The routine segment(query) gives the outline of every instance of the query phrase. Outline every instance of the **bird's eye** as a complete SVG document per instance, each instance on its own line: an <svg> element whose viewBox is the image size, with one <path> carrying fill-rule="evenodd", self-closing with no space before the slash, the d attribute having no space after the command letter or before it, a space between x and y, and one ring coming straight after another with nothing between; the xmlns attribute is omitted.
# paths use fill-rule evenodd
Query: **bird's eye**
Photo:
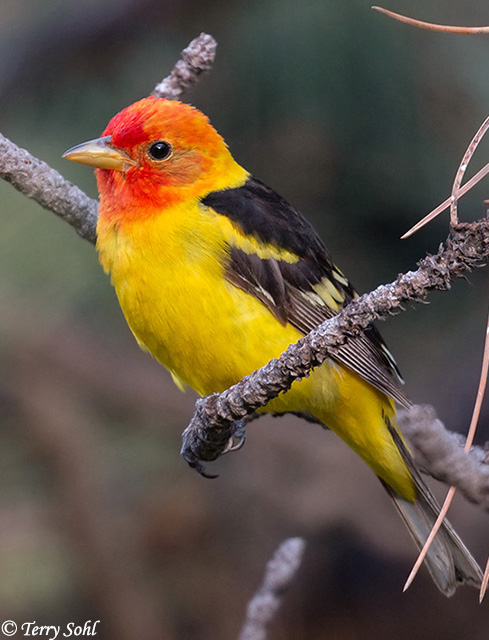
<svg viewBox="0 0 489 640"><path fill-rule="evenodd" d="M170 156L171 152L171 148L170 144L164 141L157 141L153 143L148 147L148 153L152 159L157 160L162 160L166 159Z"/></svg>

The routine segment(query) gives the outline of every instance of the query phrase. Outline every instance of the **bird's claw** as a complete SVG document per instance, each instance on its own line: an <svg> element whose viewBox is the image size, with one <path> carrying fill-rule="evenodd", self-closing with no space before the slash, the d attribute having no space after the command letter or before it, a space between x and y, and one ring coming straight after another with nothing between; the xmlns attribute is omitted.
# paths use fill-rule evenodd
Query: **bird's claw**
<svg viewBox="0 0 489 640"><path fill-rule="evenodd" d="M223 449L222 455L232 452L237 451L243 447L245 443L246 439L246 435L244 434L240 436L233 434L229 439L227 444L224 450Z"/></svg>
<svg viewBox="0 0 489 640"><path fill-rule="evenodd" d="M205 467L202 463L203 460L210 461L214 460L225 453L239 450L244 444L246 439L245 424L245 420L240 420L233 424L230 430L231 434L225 444L219 443L219 439L213 442L212 435L212 431L206 432L200 432L199 429L193 429L189 426L184 432L181 454L189 465L192 468L205 478L217 478L217 475L207 473Z"/></svg>
<svg viewBox="0 0 489 640"><path fill-rule="evenodd" d="M222 453L223 454L240 450L244 446L246 439L246 424L244 419L234 422L232 429L232 434L227 443Z"/></svg>
<svg viewBox="0 0 489 640"><path fill-rule="evenodd" d="M181 454L189 466L193 469L203 477L209 479L214 479L219 476L215 474L210 474L206 471L205 467L191 448L185 440L182 447Z"/></svg>

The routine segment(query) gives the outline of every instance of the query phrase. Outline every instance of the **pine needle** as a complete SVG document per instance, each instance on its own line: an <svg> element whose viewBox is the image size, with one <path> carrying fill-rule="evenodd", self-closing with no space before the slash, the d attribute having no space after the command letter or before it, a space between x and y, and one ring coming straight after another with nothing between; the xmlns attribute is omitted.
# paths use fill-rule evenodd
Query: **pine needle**
<svg viewBox="0 0 489 640"><path fill-rule="evenodd" d="M405 239L411 236L441 213L450 207L451 201L451 196L429 213L401 236L401 239ZM471 189L489 173L489 163L488 163L460 188L458 195L459 198L466 194Z"/></svg>
<svg viewBox="0 0 489 640"><path fill-rule="evenodd" d="M466 34L482 34L489 33L489 26L475 27L454 26L437 24L428 22L422 21L402 15L378 6L371 6L372 9L387 15L392 18L416 27L433 31L449 33Z"/></svg>
<svg viewBox="0 0 489 640"><path fill-rule="evenodd" d="M476 400L464 449L465 453L469 452L472 446L480 414L481 407L484 396L487 383L489 364L489 318L488 316L482 366ZM452 485L448 492L438 517L412 570L405 584L403 591L406 591L414 579L419 569L427 554L433 540L438 532L440 527L452 501L456 490ZM483 599L489 578L488 568L489 564L488 560L480 594L480 602Z"/></svg>
<svg viewBox="0 0 489 640"><path fill-rule="evenodd" d="M469 163L479 143L489 128L489 117L487 117L474 136L466 150L458 169L453 184L451 198L447 201L450 205L450 225L455 226L458 222L457 209L458 199L461 193L461 183ZM486 387L489 367L489 316L488 314L483 359L478 389L464 450L467 454L472 446L480 414L481 407ZM414 579L428 552L433 541L441 526L450 506L456 491L455 487L451 486L448 491L441 509L429 535L405 583L403 591L406 591ZM465 184L466 192L470 188L484 175L489 171L487 165ZM480 594L480 602L484 596L489 580L489 560L486 568L487 580L485 575ZM427 218L432 219L436 216L432 213L415 226L418 228L427 222ZM403 236L404 238L414 232L414 228ZM471 187L467 186L472 182Z"/></svg>

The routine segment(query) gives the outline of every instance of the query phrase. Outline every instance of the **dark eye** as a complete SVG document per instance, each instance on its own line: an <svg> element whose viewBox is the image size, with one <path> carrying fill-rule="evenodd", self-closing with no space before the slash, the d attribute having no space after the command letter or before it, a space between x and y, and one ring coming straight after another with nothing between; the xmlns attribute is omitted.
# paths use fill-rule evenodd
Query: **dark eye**
<svg viewBox="0 0 489 640"><path fill-rule="evenodd" d="M171 145L164 141L156 141L149 146L148 151L149 155L155 160L163 160L169 157L171 153Z"/></svg>

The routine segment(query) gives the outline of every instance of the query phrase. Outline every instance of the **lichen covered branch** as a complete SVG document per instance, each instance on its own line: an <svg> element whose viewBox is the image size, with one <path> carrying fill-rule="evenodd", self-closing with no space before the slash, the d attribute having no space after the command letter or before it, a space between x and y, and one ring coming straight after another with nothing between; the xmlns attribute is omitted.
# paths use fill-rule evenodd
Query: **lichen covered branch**
<svg viewBox="0 0 489 640"><path fill-rule="evenodd" d="M263 582L260 588L248 604L245 622L237 640L266 640L268 627L274 618L281 604L285 592L294 578L301 563L305 548L305 541L301 538L289 538L283 542L267 565Z"/></svg>
<svg viewBox="0 0 489 640"><path fill-rule="evenodd" d="M201 74L206 71L211 69L214 62L217 44L214 38L208 34L202 33L198 37L191 41L188 47L182 51L181 58L176 64L170 74L155 86L152 95L173 100L179 100L183 92L195 84Z"/></svg>
<svg viewBox="0 0 489 640"><path fill-rule="evenodd" d="M464 496L467 500L480 506L489 513L489 468L487 451L479 447L472 447L468 455L464 452L465 437L461 434L447 430L441 421L437 418L435 410L429 406L415 406L408 410L402 410L398 412L398 423L409 443L414 454L415 460L418 467L436 479L446 484L455 486Z"/></svg>
<svg viewBox="0 0 489 640"><path fill-rule="evenodd" d="M73 227L80 236L90 242L95 243L95 234L98 202L92 199L48 165L0 134L0 177L10 183L21 193L37 202L44 208L50 210Z"/></svg>

